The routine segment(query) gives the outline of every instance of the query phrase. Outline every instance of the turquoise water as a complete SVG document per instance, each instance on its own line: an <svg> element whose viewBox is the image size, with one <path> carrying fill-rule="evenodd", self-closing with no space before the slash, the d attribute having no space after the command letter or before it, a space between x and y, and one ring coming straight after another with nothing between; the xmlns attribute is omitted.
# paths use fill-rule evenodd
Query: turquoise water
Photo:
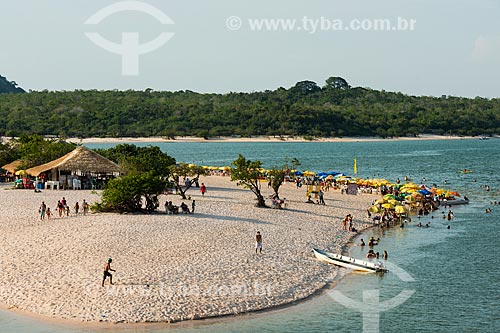
<svg viewBox="0 0 500 333"><path fill-rule="evenodd" d="M358 302L363 301L363 292L367 290L379 290L381 302L389 302L402 291L414 291L413 295L403 304L380 313L379 328L381 332L500 332L500 293L498 289L500 272L498 242L500 231L500 205L492 205L491 201L500 201L500 177L498 173L500 161L500 140L492 139L487 141L471 140L329 143L204 143L166 143L158 145L179 161L211 165L228 165L240 153L251 159L259 159L268 167L281 164L286 157L296 157L303 163L300 168L318 171L339 171L352 174L353 158L357 159L358 175L362 177L383 177L393 180L407 176L418 182L425 177L426 183L454 189L470 197L471 205L453 207L456 218L450 222L442 219L440 211L422 219L422 223L431 222L431 228L418 228L416 218L404 228L392 228L383 234L374 229L359 237L366 238L373 235L382 239L377 251L388 250L390 264L396 265L408 273L412 281L404 280L396 270L382 276L354 273L342 280L334 290ZM113 327L112 332L252 332L256 331L277 332L322 332L326 331L359 332L363 330L363 318L360 311L342 306L326 294L286 309L201 323L164 326ZM0 331L41 332L94 332L102 330L93 328L84 329L67 325L45 323L7 312L0 312ZM351 256L360 258L367 252L356 246L350 249ZM471 168L474 173L463 175L458 171ZM491 214L484 213L487 206L493 210ZM485 184L491 186L491 191L485 191ZM373 314L380 307L373 305ZM107 145L87 145L92 148Z"/></svg>

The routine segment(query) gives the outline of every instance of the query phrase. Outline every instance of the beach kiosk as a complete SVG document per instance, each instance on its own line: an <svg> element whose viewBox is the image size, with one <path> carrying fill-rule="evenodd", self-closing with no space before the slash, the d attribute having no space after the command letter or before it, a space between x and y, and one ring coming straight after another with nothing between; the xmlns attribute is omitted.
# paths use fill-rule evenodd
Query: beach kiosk
<svg viewBox="0 0 500 333"><path fill-rule="evenodd" d="M44 189L94 189L98 187L98 180L105 180L111 178L118 177L121 173L121 169L118 165L95 152L83 146L78 146L71 152L53 161L26 170L26 173L32 176L43 178Z"/></svg>

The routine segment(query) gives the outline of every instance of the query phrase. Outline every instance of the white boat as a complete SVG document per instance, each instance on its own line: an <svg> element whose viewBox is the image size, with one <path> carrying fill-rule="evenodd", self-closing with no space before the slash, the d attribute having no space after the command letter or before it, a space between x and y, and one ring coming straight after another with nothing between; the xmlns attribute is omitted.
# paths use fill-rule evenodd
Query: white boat
<svg viewBox="0 0 500 333"><path fill-rule="evenodd" d="M347 256L331 253L321 250L317 249L313 249L313 252L317 259L324 261L328 263L337 265L343 267L365 272L389 272L381 262L374 263L358 259L352 258Z"/></svg>
<svg viewBox="0 0 500 333"><path fill-rule="evenodd" d="M440 202L440 206L445 206L445 202L446 204L446 206L453 206L458 205L469 204L469 200L465 199L454 199L452 200L442 201Z"/></svg>

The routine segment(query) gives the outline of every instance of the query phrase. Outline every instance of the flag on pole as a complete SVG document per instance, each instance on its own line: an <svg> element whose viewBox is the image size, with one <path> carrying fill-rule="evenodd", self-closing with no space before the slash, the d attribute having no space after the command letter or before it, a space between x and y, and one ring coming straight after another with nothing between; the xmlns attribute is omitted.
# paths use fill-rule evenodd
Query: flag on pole
<svg viewBox="0 0 500 333"><path fill-rule="evenodd" d="M357 168L356 159L354 159L354 164L353 168L354 174L357 174Z"/></svg>

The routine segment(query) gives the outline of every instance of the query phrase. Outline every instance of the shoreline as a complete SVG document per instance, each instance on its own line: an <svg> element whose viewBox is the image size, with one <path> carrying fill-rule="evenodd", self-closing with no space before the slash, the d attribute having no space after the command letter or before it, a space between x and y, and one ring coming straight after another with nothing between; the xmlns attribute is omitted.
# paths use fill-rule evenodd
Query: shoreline
<svg viewBox="0 0 500 333"><path fill-rule="evenodd" d="M259 136L246 138L240 137L226 137L210 138L206 139L198 137L177 137L174 139L162 137L135 137L99 138L69 138L65 141L78 144L91 144L114 143L155 143L196 142L217 142L236 143L240 142L244 143L279 142L367 142L394 141L415 141L438 140L462 140L479 139L479 137L469 136L451 136L429 135L420 135L417 137L400 137L390 138L366 137L346 137L324 138L316 138L312 140L307 140L302 137L287 137ZM496 136L491 138L497 138Z"/></svg>

